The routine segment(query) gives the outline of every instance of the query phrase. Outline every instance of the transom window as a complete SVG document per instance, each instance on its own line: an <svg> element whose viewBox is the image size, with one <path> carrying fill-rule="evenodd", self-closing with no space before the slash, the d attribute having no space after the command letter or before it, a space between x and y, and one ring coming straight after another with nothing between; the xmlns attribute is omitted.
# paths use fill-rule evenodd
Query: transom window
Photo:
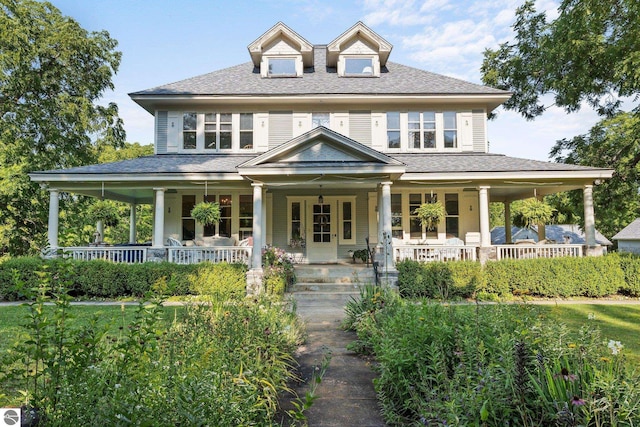
<svg viewBox="0 0 640 427"><path fill-rule="evenodd" d="M428 112L408 112L408 125L409 131L408 138L410 148L414 148L418 149L423 148L436 148L436 117L435 112L432 111Z"/></svg>
<svg viewBox="0 0 640 427"><path fill-rule="evenodd" d="M284 77L297 76L296 67L296 62L294 58L268 58L268 76L275 77Z"/></svg>
<svg viewBox="0 0 640 427"><path fill-rule="evenodd" d="M352 76L373 76L373 62L372 58L345 58L345 75Z"/></svg>

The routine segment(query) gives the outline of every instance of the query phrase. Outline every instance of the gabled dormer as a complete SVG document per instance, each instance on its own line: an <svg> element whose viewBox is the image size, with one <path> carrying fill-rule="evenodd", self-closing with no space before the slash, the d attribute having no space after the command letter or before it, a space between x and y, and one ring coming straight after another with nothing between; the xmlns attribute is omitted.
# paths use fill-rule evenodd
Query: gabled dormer
<svg viewBox="0 0 640 427"><path fill-rule="evenodd" d="M313 66L313 45L294 31L281 22L279 22L248 46L249 51L254 65L260 69L261 76L267 78L290 77L302 77L304 68Z"/></svg>
<svg viewBox="0 0 640 427"><path fill-rule="evenodd" d="M342 77L379 77L381 69L385 66L392 48L392 45L364 24L358 21L355 25L327 45L327 65L330 67L336 67L338 75Z"/></svg>

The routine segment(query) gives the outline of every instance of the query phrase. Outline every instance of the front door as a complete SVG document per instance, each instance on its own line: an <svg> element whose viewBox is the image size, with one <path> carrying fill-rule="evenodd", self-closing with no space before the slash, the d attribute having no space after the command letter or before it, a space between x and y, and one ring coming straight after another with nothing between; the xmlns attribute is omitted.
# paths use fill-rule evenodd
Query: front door
<svg viewBox="0 0 640 427"><path fill-rule="evenodd" d="M308 224L307 235L307 258L310 263L327 262L335 262L337 258L336 201L327 201L322 203L313 203L308 213L307 224Z"/></svg>

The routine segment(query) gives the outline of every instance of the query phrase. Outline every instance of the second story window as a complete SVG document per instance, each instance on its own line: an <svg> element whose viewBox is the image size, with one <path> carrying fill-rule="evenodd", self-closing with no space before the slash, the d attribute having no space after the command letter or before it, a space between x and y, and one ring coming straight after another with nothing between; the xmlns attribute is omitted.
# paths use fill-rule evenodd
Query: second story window
<svg viewBox="0 0 640 427"><path fill-rule="evenodd" d="M435 112L408 112L409 143L409 147L417 149L424 148L436 148L436 123Z"/></svg>
<svg viewBox="0 0 640 427"><path fill-rule="evenodd" d="M315 127L323 126L327 128L330 128L330 114L328 113L321 113L323 112L315 113L316 112L312 113L312 128L317 128Z"/></svg>
<svg viewBox="0 0 640 427"><path fill-rule="evenodd" d="M253 113L240 113L240 149L253 149Z"/></svg>
<svg viewBox="0 0 640 427"><path fill-rule="evenodd" d="M206 150L227 150L232 148L232 113L208 113L204 115L205 117L205 142L204 146Z"/></svg>
<svg viewBox="0 0 640 427"><path fill-rule="evenodd" d="M297 76L296 65L296 60L293 58L268 58L268 76L273 77L293 77Z"/></svg>
<svg viewBox="0 0 640 427"><path fill-rule="evenodd" d="M197 149L197 114L193 112L187 112L183 114L183 148L187 150L193 149Z"/></svg>
<svg viewBox="0 0 640 427"><path fill-rule="evenodd" d="M400 128L400 112L387 112L387 147L391 149L398 149L401 147Z"/></svg>
<svg viewBox="0 0 640 427"><path fill-rule="evenodd" d="M446 111L443 113L444 125L444 148L457 148L457 127L456 112Z"/></svg>

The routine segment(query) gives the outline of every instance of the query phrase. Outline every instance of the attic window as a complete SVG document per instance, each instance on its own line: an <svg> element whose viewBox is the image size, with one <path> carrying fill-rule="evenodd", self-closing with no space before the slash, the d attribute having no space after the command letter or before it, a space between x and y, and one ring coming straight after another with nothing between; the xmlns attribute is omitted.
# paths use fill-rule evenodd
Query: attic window
<svg viewBox="0 0 640 427"><path fill-rule="evenodd" d="M273 77L293 77L297 76L296 65L296 60L293 58L268 58L268 76Z"/></svg>
<svg viewBox="0 0 640 427"><path fill-rule="evenodd" d="M345 75L350 76L373 76L374 74L373 62L372 58L345 58Z"/></svg>

